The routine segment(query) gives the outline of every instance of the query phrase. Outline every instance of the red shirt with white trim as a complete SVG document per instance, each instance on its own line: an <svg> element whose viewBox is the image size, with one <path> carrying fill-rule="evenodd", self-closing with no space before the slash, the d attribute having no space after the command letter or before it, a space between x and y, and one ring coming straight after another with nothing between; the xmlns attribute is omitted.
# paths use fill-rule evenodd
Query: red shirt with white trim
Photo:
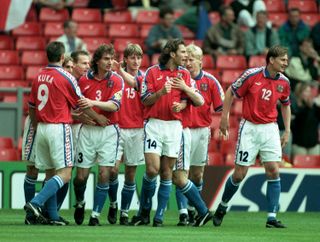
<svg viewBox="0 0 320 242"><path fill-rule="evenodd" d="M176 77L181 77L189 87L190 85L191 87L190 74L188 70L184 68L179 66L174 70L166 69L166 67L162 65L154 65L147 70L144 78L142 83L141 100L143 101L151 95L156 92L162 89L166 82L171 80ZM182 113L180 112L177 113L172 111L172 106L174 102L181 102L181 100L187 100L186 94L178 89L172 88L170 93L164 95L159 98L154 104L149 106L145 106L144 113L145 119L152 118L163 120L182 120Z"/></svg>
<svg viewBox="0 0 320 242"><path fill-rule="evenodd" d="M84 96L89 99L104 102L111 101L117 106L119 111L122 96L123 94L123 88L124 84L123 80L121 76L114 72L108 72L105 78L101 80L97 80L94 76L92 71L89 71L86 75L81 77L79 81L79 86ZM118 112L108 112L96 107L93 107L93 110L100 114L104 115L109 120L109 124L118 124Z"/></svg>
<svg viewBox="0 0 320 242"><path fill-rule="evenodd" d="M284 105L290 105L290 101L289 97L290 93L290 84L288 79L282 73L278 73L274 79L272 79L268 71L264 66L259 68L252 68L245 71L238 79L234 81L231 87L233 94L239 98L243 98L243 118L251 122L258 124L262 124L276 122L277 120L278 113L276 108L278 100Z"/></svg>
<svg viewBox="0 0 320 242"><path fill-rule="evenodd" d="M49 123L72 123L71 108L77 108L77 102L82 95L79 87L76 80L70 73L66 71L60 66L49 65L42 70L33 81L29 101L29 105L36 109L36 117L38 122Z"/></svg>
<svg viewBox="0 0 320 242"><path fill-rule="evenodd" d="M211 106L212 105L215 112L219 112L222 111L223 102L224 98L224 92L218 80L212 75L202 70L201 70L198 76L194 78L197 88L202 95L204 99L204 105L197 107L192 106L191 109L191 118L192 116L190 128L209 127L212 121L212 118L210 110Z"/></svg>

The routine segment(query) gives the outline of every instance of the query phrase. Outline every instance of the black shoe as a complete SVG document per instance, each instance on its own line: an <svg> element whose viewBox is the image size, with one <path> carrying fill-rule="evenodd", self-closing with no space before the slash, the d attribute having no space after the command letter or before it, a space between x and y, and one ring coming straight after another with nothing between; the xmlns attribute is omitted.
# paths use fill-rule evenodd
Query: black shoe
<svg viewBox="0 0 320 242"><path fill-rule="evenodd" d="M48 222L47 220L43 215L40 207L38 207L33 204L29 202L24 206L24 210L28 213L26 214L32 214L35 218L37 222L38 223L43 224L47 224Z"/></svg>
<svg viewBox="0 0 320 242"><path fill-rule="evenodd" d="M153 227L163 227L163 222L160 220L154 219L153 222Z"/></svg>
<svg viewBox="0 0 320 242"><path fill-rule="evenodd" d="M82 224L84 220L85 208L85 203L82 204L78 203L75 205L74 206L75 209L74 214L74 219L77 225L81 225Z"/></svg>
<svg viewBox="0 0 320 242"><path fill-rule="evenodd" d="M210 211L208 209L207 213L202 216L197 216L196 220L193 226L195 227L199 227L204 226L207 222L213 218L213 217Z"/></svg>
<svg viewBox="0 0 320 242"><path fill-rule="evenodd" d="M195 221L195 211L193 210L188 210L189 225L194 225Z"/></svg>
<svg viewBox="0 0 320 242"><path fill-rule="evenodd" d="M27 214L25 218L25 221L24 221L26 225L34 225L38 224L36 217L32 214Z"/></svg>
<svg viewBox="0 0 320 242"><path fill-rule="evenodd" d="M116 208L114 208L110 206L109 209L109 210L108 214L107 219L110 224L116 224L117 220L117 213L118 209L117 205Z"/></svg>
<svg viewBox="0 0 320 242"><path fill-rule="evenodd" d="M285 225L280 222L282 221L274 220L269 220L271 221L267 221L266 224L266 228L286 228L286 227Z"/></svg>
<svg viewBox="0 0 320 242"><path fill-rule="evenodd" d="M213 225L217 227L218 226L220 226L226 213L226 207L225 209L221 207L223 206L219 205L216 211L213 216Z"/></svg>
<svg viewBox="0 0 320 242"><path fill-rule="evenodd" d="M87 225L92 226L101 226L100 222L99 224L99 219L95 217L90 217L89 222L89 224Z"/></svg>
<svg viewBox="0 0 320 242"><path fill-rule="evenodd" d="M179 222L178 222L177 226L188 226L189 223L188 214L182 213L184 214L180 214L179 218Z"/></svg>
<svg viewBox="0 0 320 242"><path fill-rule="evenodd" d="M150 210L148 210L142 209L141 214L142 215L137 215L133 216L131 221L130 224L131 225L133 226L146 225L150 224Z"/></svg>
<svg viewBox="0 0 320 242"><path fill-rule="evenodd" d="M120 225L125 225L126 226L130 225L129 222L129 218L126 216L120 216Z"/></svg>

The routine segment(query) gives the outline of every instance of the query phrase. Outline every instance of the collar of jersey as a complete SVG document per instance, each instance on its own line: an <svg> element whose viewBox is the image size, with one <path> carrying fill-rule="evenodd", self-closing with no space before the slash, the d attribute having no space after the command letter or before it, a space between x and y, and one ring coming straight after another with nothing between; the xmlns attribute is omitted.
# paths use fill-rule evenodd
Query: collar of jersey
<svg viewBox="0 0 320 242"><path fill-rule="evenodd" d="M277 73L275 77L276 78L272 78L269 73L266 67L265 67L263 71L264 78L265 77L269 79L278 80L280 77L280 73Z"/></svg>
<svg viewBox="0 0 320 242"><path fill-rule="evenodd" d="M88 79L95 79L94 75L92 70L87 72ZM112 75L112 71L111 74L107 74L104 79L109 79Z"/></svg>
<svg viewBox="0 0 320 242"><path fill-rule="evenodd" d="M171 70L167 68L166 65L160 64L159 65L160 70ZM179 70L180 68L180 66L177 66L176 70Z"/></svg>
<svg viewBox="0 0 320 242"><path fill-rule="evenodd" d="M204 74L202 70L200 70L199 74L194 78L193 79L195 80L199 80L203 78Z"/></svg>
<svg viewBox="0 0 320 242"><path fill-rule="evenodd" d="M61 68L61 66L60 65L48 64L47 67L57 67Z"/></svg>

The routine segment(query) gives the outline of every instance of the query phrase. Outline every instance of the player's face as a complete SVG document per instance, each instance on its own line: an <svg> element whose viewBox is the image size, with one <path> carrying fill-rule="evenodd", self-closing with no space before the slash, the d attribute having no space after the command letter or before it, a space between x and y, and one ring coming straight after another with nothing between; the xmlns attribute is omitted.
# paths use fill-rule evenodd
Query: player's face
<svg viewBox="0 0 320 242"><path fill-rule="evenodd" d="M102 56L102 57L97 63L98 67L98 71L101 72L107 72L112 70L112 65L114 57L113 55L106 53L105 52Z"/></svg>
<svg viewBox="0 0 320 242"><path fill-rule="evenodd" d="M186 67L189 71L192 74L196 74L194 75L198 74L201 68L201 62L200 60L196 58L191 55L188 55L188 57L186 63Z"/></svg>
<svg viewBox="0 0 320 242"><path fill-rule="evenodd" d="M270 59L270 64L271 64L273 69L275 70L273 71L280 72L284 72L286 68L288 65L288 57L289 56L285 55L284 56L273 58Z"/></svg>
<svg viewBox="0 0 320 242"><path fill-rule="evenodd" d="M186 64L187 57L188 57L185 45L181 44L176 52L174 57L173 57L174 59L174 63L178 66L185 66Z"/></svg>
<svg viewBox="0 0 320 242"><path fill-rule="evenodd" d="M73 72L73 68L74 66L72 61L68 61L63 68L64 70L70 72L68 73L72 73Z"/></svg>
<svg viewBox="0 0 320 242"><path fill-rule="evenodd" d="M141 65L142 60L142 56L137 55L133 54L134 55L131 55L126 58L124 58L124 60L126 63L127 69L130 71L135 71L139 70L139 69Z"/></svg>
<svg viewBox="0 0 320 242"><path fill-rule="evenodd" d="M74 67L73 72L75 77L77 78L81 77L81 76L86 74L90 67L90 60L89 56L85 55L79 55L78 58L78 62L74 64Z"/></svg>

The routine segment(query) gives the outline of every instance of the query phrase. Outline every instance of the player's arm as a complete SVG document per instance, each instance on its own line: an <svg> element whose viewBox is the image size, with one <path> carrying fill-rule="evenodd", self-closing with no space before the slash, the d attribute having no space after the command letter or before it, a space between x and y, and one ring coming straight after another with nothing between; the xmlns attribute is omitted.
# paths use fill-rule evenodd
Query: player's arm
<svg viewBox="0 0 320 242"><path fill-rule="evenodd" d="M89 108L96 107L102 110L109 112L114 112L118 111L119 107L116 103L110 100L106 101L102 101L92 100L87 98L83 98L78 101L78 105L79 105L81 109L85 109Z"/></svg>
<svg viewBox="0 0 320 242"><path fill-rule="evenodd" d="M233 93L231 89L231 87L229 87L226 92L224 101L223 106L221 117L220 126L219 128L222 135L226 138L228 138L229 119L229 116L232 103L234 98Z"/></svg>
<svg viewBox="0 0 320 242"><path fill-rule="evenodd" d="M189 87L181 77L177 77L173 79L172 87L175 88L179 89L185 93L191 100L192 101L194 106L202 106L204 103L204 99L200 93L195 88Z"/></svg>
<svg viewBox="0 0 320 242"><path fill-rule="evenodd" d="M186 108L187 106L187 101L185 100L180 101L182 102L174 102L172 106L172 111L175 112L180 112Z"/></svg>
<svg viewBox="0 0 320 242"><path fill-rule="evenodd" d="M281 112L284 124L285 130L281 138L281 144L283 148L288 142L291 130L290 126L291 122L291 110L290 105L283 105L282 103L281 108Z"/></svg>
<svg viewBox="0 0 320 242"><path fill-rule="evenodd" d="M150 106L152 105L162 97L160 96L166 95L166 94L171 92L172 85L171 82L167 81L163 87L159 90L151 94L144 99L143 98L142 103L146 106Z"/></svg>
<svg viewBox="0 0 320 242"><path fill-rule="evenodd" d="M35 108L31 106L29 106L29 116L33 127L35 131L37 126L37 122Z"/></svg>
<svg viewBox="0 0 320 242"><path fill-rule="evenodd" d="M96 124L94 120L90 117L81 111L79 110L74 110L72 109L71 113L73 120L76 120L84 124L90 125L94 125Z"/></svg>
<svg viewBox="0 0 320 242"><path fill-rule="evenodd" d="M137 88L137 83L134 76L133 76L124 70L121 65L121 62L118 62L114 60L113 63L113 68L123 79L128 85L132 87Z"/></svg>

